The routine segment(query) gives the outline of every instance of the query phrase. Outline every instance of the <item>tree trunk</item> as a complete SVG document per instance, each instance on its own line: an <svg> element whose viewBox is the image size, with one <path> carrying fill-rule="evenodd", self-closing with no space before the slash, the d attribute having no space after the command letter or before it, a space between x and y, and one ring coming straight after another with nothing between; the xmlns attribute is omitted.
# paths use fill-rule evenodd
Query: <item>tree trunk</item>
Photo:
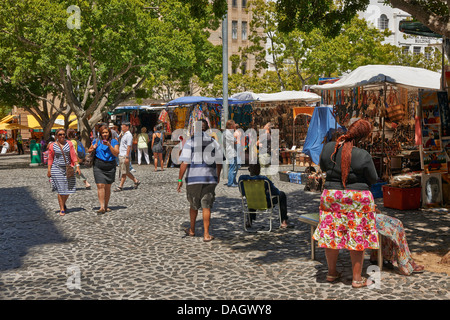
<svg viewBox="0 0 450 320"><path fill-rule="evenodd" d="M79 121L80 135L80 137L81 141L86 149L87 149L90 147L91 143L90 137L90 133L92 130L92 129L89 125L88 121L86 120L82 120L84 121Z"/></svg>

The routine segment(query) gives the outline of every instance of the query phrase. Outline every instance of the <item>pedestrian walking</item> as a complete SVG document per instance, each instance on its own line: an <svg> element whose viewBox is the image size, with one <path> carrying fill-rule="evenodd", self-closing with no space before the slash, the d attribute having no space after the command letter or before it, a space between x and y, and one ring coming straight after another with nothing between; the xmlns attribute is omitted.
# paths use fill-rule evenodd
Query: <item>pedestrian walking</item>
<svg viewBox="0 0 450 320"><path fill-rule="evenodd" d="M236 178L240 165L238 162L237 147L238 141L235 134L236 126L234 120L228 120L226 124L225 139L225 149L226 153L225 156L229 165L228 178L227 187L238 187Z"/></svg>
<svg viewBox="0 0 450 320"><path fill-rule="evenodd" d="M96 139L88 150L90 153L95 151L95 158L93 168L94 177L97 188L98 196L100 204L100 208L96 213L100 215L112 210L108 206L111 193L111 184L115 181L116 169L116 159L119 155L119 142L115 139L113 139L111 129L106 126L103 126L99 128L101 139Z"/></svg>
<svg viewBox="0 0 450 320"><path fill-rule="evenodd" d="M82 163L83 160L78 157L78 151L77 153L78 147L78 142L76 138L76 134L74 129L68 129L67 133L67 137L71 142L72 143L77 154L77 160L79 164ZM75 175L77 177L76 178L83 181L87 190L91 190L91 186L87 180L87 179L80 170L80 174L79 175L77 171Z"/></svg>
<svg viewBox="0 0 450 320"><path fill-rule="evenodd" d="M117 192L123 191L123 187L127 177L131 179L134 183L134 187L136 190L141 182L130 172L130 153L132 148L133 142L133 137L129 130L130 130L130 122L123 122L121 128L121 132L122 136L120 140L119 147L119 172L120 172L119 176L121 177L119 185L114 191Z"/></svg>
<svg viewBox="0 0 450 320"><path fill-rule="evenodd" d="M184 230L187 236L195 236L195 225L199 210L202 209L203 221L203 241L208 242L214 239L210 232L211 211L215 198L215 189L220 179L220 173L222 169L222 165L223 153L218 142L204 132L208 129L208 123L204 120L201 121L201 132L196 131L192 137L186 141L182 150L179 160L181 162L180 166L177 191L181 193L181 188L183 184L183 178L186 172L186 192L187 198L190 204L190 227ZM197 126L200 123L196 122Z"/></svg>
<svg viewBox="0 0 450 320"><path fill-rule="evenodd" d="M150 161L148 151L148 146L149 140L146 127L142 127L141 132L138 137L138 165L141 165L142 154L144 156L147 164L150 164Z"/></svg>
<svg viewBox="0 0 450 320"><path fill-rule="evenodd" d="M361 275L365 249L378 249L378 232L376 227L375 212L376 208L373 196L370 190L370 185L376 182L378 177L371 155L365 150L357 147L358 143L363 141L370 135L372 128L368 121L360 119L352 124L345 133L336 140L328 143L324 146L320 159L320 167L326 174L326 180L320 203L320 222L313 236L318 242L318 246L324 248L328 266L327 281L333 282L339 278L341 274L337 271L336 266L339 253L339 249L349 249L353 276L352 287L357 288L367 286L371 282Z"/></svg>
<svg viewBox="0 0 450 320"><path fill-rule="evenodd" d="M159 162L161 167L161 171L164 171L163 154L163 149L164 135L161 129L162 129L162 125L158 124L154 129L154 132L152 138L152 151L154 155L154 160L155 172L159 170L157 170L158 164L158 160Z"/></svg>
<svg viewBox="0 0 450 320"><path fill-rule="evenodd" d="M67 167L70 166L76 168L76 172L81 175L76 153L73 144L68 140L66 140L65 129L58 129L55 134L56 138L55 142L50 144L48 148L49 152L47 177L51 178L53 187L58 193L58 200L60 208L60 215L64 216L67 211L66 203L69 195L75 193L76 180L75 175L68 177L67 174Z"/></svg>

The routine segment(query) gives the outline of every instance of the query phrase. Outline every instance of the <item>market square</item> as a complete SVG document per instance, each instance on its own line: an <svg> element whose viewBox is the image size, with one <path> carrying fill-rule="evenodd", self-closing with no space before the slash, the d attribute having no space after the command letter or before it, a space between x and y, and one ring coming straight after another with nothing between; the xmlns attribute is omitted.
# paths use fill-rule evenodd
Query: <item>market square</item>
<svg viewBox="0 0 450 320"><path fill-rule="evenodd" d="M450 150L450 3L395 0L316 1L260 0L108 0L100 2L15 0L0 4L0 244L0 298L4 300L55 300L260 301L265 303L209 305L179 304L175 311L178 315L217 315L270 314L281 305L267 301L370 300L449 300Z"/></svg>
<svg viewBox="0 0 450 320"><path fill-rule="evenodd" d="M337 266L344 271L344 279L334 284L326 283L326 261L322 249L316 249L316 262L310 259L310 227L296 219L301 213L318 211L320 193L303 191L303 185L275 180L276 185L288 193L288 211L294 227L284 230L277 228L270 233L244 233L239 190L218 184L217 201L212 214L212 232L217 238L210 243L203 243L200 234L193 238L186 237L183 230L189 223L188 215L189 205L184 195L176 192L177 168L169 168L163 172L154 172L152 166L140 166L135 174L142 180L142 185L134 191L130 181L122 193L114 194L111 201L112 212L97 217L95 210L99 207L95 189L86 191L82 185L78 185L76 194L68 200L69 211L63 219L59 216L56 196L49 197L50 187L45 176L45 167L30 168L28 156L21 158L22 167L17 167L17 159L0 159L0 174L9 184L1 189L2 215L0 294L2 299L44 300L49 299L90 299L223 300L316 300L337 299L374 300L449 300L448 274L427 271L407 277L385 268L381 271L381 288L356 290L351 287L351 269L348 257L343 253ZM433 213L419 210L405 211L381 209L400 218L406 227L408 240L412 252L427 251L448 247L448 230L450 223L448 214ZM80 270L79 290L71 276L70 270ZM85 176L92 179L92 170L82 169ZM370 265L366 256L364 267L365 271ZM201 219L198 224L201 231Z"/></svg>

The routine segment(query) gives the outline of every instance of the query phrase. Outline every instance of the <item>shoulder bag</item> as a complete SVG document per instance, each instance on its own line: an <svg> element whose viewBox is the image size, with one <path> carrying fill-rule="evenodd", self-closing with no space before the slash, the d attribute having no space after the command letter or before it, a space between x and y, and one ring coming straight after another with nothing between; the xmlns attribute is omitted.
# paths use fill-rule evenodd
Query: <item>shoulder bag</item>
<svg viewBox="0 0 450 320"><path fill-rule="evenodd" d="M57 142L59 147L60 147L62 154L63 155L66 166L66 178L68 179L74 177L75 173L75 172L74 168L69 164L71 163L67 164L67 163L63 148L59 142Z"/></svg>

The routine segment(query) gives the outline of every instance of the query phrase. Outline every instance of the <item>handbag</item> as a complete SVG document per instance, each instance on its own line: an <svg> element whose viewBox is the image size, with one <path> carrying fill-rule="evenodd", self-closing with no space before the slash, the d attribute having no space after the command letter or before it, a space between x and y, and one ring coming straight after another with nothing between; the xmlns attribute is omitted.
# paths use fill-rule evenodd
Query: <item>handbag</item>
<svg viewBox="0 0 450 320"><path fill-rule="evenodd" d="M73 167L69 164L67 164L66 158L64 153L63 148L60 144L58 141L58 145L60 148L66 164L66 179L74 177L75 173L75 171Z"/></svg>
<svg viewBox="0 0 450 320"><path fill-rule="evenodd" d="M388 97L387 105L388 103L387 111L387 115L391 122L397 122L402 121L405 115L404 106L400 103L396 93L391 89L391 91Z"/></svg>
<svg viewBox="0 0 450 320"><path fill-rule="evenodd" d="M94 152L88 153L87 153L84 161L84 165L89 168L93 166L96 156L96 150L92 151ZM97 143L99 142L98 140Z"/></svg>

